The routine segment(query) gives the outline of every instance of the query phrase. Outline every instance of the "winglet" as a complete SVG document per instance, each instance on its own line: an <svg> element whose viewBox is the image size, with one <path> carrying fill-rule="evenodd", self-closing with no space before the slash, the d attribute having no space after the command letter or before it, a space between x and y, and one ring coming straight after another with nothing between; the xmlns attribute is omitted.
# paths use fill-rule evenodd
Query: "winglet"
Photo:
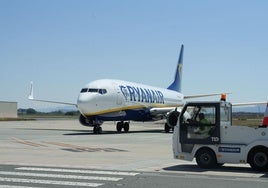
<svg viewBox="0 0 268 188"><path fill-rule="evenodd" d="M28 97L29 100L34 100L33 89L33 81L31 81L30 84L30 93Z"/></svg>
<svg viewBox="0 0 268 188"><path fill-rule="evenodd" d="M268 127L268 104L267 102L266 109L263 119L262 123L262 127Z"/></svg>
<svg viewBox="0 0 268 188"><path fill-rule="evenodd" d="M44 100L36 99L34 98L33 89L33 83L31 80L30 85L30 92L28 96L29 101L30 100L42 102L52 103L61 104L70 105L77 106L77 104L65 102L56 101Z"/></svg>
<svg viewBox="0 0 268 188"><path fill-rule="evenodd" d="M181 92L181 85L182 73L183 57L184 45L181 45L180 55L179 58L177 68L175 73L175 77L173 83L166 89L175 90L173 91Z"/></svg>

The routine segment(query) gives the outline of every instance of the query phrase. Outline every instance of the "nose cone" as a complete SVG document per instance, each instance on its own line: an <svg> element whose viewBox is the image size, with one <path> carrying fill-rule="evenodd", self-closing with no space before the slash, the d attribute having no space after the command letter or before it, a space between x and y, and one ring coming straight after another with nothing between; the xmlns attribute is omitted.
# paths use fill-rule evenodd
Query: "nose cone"
<svg viewBox="0 0 268 188"><path fill-rule="evenodd" d="M77 106L80 112L84 115L90 113L91 113L92 103L93 98L94 98L93 96L88 94L89 93L80 93L77 100Z"/></svg>

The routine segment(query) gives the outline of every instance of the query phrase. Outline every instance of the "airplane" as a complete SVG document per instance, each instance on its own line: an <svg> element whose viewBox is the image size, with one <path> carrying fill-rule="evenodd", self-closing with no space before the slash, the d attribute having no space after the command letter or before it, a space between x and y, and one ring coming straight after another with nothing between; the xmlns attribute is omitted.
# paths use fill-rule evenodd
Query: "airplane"
<svg viewBox="0 0 268 188"><path fill-rule="evenodd" d="M183 106L185 99L220 95L221 93L194 95L184 96L181 92L182 69L183 59L184 45L181 45L180 53L175 73L174 81L166 88L155 87L138 83L130 82L122 80L110 79L102 79L93 81L84 86L81 90L76 103L70 103L54 101L34 99L33 92L33 84L31 81L31 89L28 98L29 100L62 104L73 105L77 107L81 114L79 118L80 123L85 126L93 127L93 134L102 134L102 125L104 121L117 121L116 129L118 133L120 131L129 132L129 121L140 121L142 122L159 120L167 117L170 112L177 111L177 108ZM171 128L166 122L165 127L165 132L169 132Z"/></svg>

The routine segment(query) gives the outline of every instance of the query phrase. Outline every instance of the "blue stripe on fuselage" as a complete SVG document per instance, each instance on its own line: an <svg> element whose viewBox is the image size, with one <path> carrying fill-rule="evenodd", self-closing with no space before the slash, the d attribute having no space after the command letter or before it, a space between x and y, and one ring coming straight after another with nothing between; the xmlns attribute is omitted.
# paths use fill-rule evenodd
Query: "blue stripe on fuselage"
<svg viewBox="0 0 268 188"><path fill-rule="evenodd" d="M151 121L153 120L153 116L151 115L149 110L147 109L137 109L133 110L127 110L123 111L126 113L123 115L121 115L120 112L116 113L109 113L100 115L90 116L92 118L104 121L130 121L128 120L137 121Z"/></svg>

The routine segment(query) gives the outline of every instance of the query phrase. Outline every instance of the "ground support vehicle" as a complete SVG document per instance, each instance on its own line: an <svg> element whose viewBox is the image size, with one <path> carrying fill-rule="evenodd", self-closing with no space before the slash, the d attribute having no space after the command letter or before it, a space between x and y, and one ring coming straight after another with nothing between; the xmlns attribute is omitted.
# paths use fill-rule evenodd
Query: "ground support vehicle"
<svg viewBox="0 0 268 188"><path fill-rule="evenodd" d="M203 168L212 168L218 165L222 165L225 163L249 163L254 170L261 171L268 171L268 129L265 125L258 128L252 128L245 126L236 126L232 125L232 104L223 100L220 101L212 102L190 102L186 103L177 117L177 122L175 127L174 125L173 141L173 148L174 158L178 159L191 161L195 158L198 165ZM207 120L205 124L202 125L200 117L201 112ZM174 119L170 121L174 123ZM176 117L171 115L172 118Z"/></svg>

